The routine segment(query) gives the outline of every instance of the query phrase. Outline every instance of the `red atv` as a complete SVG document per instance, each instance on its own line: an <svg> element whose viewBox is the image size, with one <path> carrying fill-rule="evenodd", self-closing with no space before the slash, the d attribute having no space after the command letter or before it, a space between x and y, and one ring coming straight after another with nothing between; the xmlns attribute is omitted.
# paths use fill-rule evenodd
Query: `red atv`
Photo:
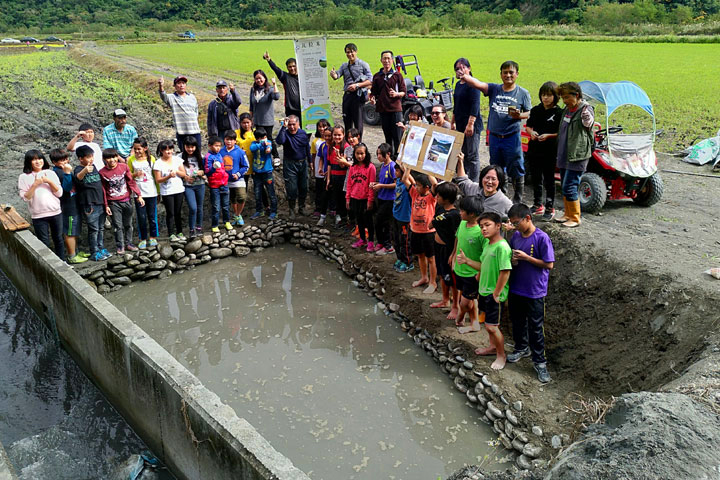
<svg viewBox="0 0 720 480"><path fill-rule="evenodd" d="M650 206L656 203L663 197L663 182L657 170L657 160L654 149L654 142L656 134L654 112L649 99L643 90L633 82L597 83L583 80L580 84L584 95L593 103L600 103L606 106L606 123L617 108L624 105L633 105L639 107L652 116L653 133L625 134L621 126L612 127L607 124L605 129L597 122L594 128L595 145L586 172L582 177L579 187L579 201L583 212L595 213L601 210L607 200L631 199L636 203L643 206Z"/></svg>

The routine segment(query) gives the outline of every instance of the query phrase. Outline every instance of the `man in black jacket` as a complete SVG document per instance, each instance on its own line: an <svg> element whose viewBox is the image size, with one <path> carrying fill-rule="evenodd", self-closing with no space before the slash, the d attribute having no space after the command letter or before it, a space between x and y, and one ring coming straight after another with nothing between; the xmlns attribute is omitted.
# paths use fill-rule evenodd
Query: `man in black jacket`
<svg viewBox="0 0 720 480"><path fill-rule="evenodd" d="M301 105L298 72L296 58L290 58L286 60L286 65L288 72L281 70L270 57L269 53L267 50L263 56L268 63L270 67L277 76L284 88L285 92L285 111L286 117L293 115L298 117L301 123L302 116L301 113Z"/></svg>
<svg viewBox="0 0 720 480"><path fill-rule="evenodd" d="M208 137L213 136L218 136L223 137L227 130L238 130L240 127L238 117L238 107L242 104L240 96L236 91L232 83L228 84L225 80L219 80L216 84L216 89L217 97L209 103L208 110L207 121Z"/></svg>

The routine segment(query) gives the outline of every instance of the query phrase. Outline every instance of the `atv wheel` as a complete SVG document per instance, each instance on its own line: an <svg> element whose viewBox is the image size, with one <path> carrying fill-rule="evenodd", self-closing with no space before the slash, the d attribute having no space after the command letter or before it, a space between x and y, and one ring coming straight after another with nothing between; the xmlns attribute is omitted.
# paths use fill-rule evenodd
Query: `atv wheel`
<svg viewBox="0 0 720 480"><path fill-rule="evenodd" d="M381 122L379 113L376 110L374 105L368 102L363 105L362 109L363 121L366 124L375 126L380 124Z"/></svg>
<svg viewBox="0 0 720 480"><path fill-rule="evenodd" d="M664 187L662 179L657 172L647 179L647 181L642 189L638 191L636 197L632 198L634 202L642 206L651 206L658 202L662 198Z"/></svg>
<svg viewBox="0 0 720 480"><path fill-rule="evenodd" d="M598 213L603 207L607 198L607 189L604 181L599 175L592 173L585 173L582 177L578 189L578 196L582 212L589 213Z"/></svg>

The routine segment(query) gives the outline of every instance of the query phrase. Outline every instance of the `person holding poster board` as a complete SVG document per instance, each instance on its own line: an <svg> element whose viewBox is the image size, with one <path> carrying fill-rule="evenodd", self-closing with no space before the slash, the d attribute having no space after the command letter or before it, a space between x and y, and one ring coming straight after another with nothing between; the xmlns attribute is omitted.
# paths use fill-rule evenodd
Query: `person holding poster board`
<svg viewBox="0 0 720 480"><path fill-rule="evenodd" d="M302 128L309 132L316 130L316 123L321 119L332 121L327 74L326 37L294 39L295 59L288 59L287 91L286 104L286 112L289 113L288 107L290 103L290 89L293 79L293 70L292 65L294 61L297 66L297 79L299 86L298 113L292 113L302 118Z"/></svg>
<svg viewBox="0 0 720 480"><path fill-rule="evenodd" d="M415 122L411 122L403 138L398 159L407 168L448 181L452 180L458 160L458 155L461 151L464 139L463 133L441 127Z"/></svg>
<svg viewBox="0 0 720 480"><path fill-rule="evenodd" d="M285 63L288 71L286 72L277 66L271 58L269 52L266 50L263 57L268 63L270 67L277 76L284 88L285 92L284 100L285 112L286 117L294 115L300 118L300 129L303 124L301 114L300 87L299 82L297 62L295 58L288 58Z"/></svg>

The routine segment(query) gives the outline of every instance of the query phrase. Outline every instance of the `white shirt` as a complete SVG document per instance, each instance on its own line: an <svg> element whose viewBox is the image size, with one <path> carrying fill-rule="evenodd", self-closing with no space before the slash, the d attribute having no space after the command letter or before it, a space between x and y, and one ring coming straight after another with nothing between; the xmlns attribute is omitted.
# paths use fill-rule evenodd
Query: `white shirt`
<svg viewBox="0 0 720 480"><path fill-rule="evenodd" d="M147 159L143 160L133 159L132 164L132 168L133 172L142 172L142 175L134 178L137 185L141 193L142 197L146 198L157 197L158 193L153 173L153 167Z"/></svg>
<svg viewBox="0 0 720 480"><path fill-rule="evenodd" d="M171 160L167 162L160 158L156 160L153 166L153 170L160 172L161 177L165 177L174 171L177 172L179 168L184 164L181 158L177 156L173 156ZM183 193L185 190L182 179L179 175L173 178L169 178L166 182L160 184L160 195L171 195L179 193Z"/></svg>
<svg viewBox="0 0 720 480"><path fill-rule="evenodd" d="M93 164L97 172L105 166L103 159L101 146L94 142L89 142L79 141L75 143L75 151L82 146L86 146L90 147L93 151Z"/></svg>

